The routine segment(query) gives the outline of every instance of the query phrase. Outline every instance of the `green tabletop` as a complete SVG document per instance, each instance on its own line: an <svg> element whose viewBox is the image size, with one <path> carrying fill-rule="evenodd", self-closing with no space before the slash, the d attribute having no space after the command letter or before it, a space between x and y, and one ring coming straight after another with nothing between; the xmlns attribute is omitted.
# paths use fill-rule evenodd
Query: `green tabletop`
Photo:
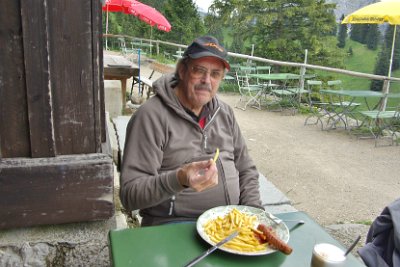
<svg viewBox="0 0 400 267"><path fill-rule="evenodd" d="M385 95L381 92L374 91L368 90L332 90L330 89L328 90L323 89L319 91L322 93L331 94L347 96L354 97L382 97Z"/></svg>
<svg viewBox="0 0 400 267"><path fill-rule="evenodd" d="M159 267L168 266L183 266L191 260L202 253L210 247L197 233L195 223L179 223L159 226L135 228L131 229L115 230L111 230L109 234L110 248L110 254L112 263L114 267L125 266L144 266L148 267L155 266ZM292 213L277 214L277 216L283 219L292 219L304 220L305 224L297 227L291 230L289 244L293 249L293 253L287 256L280 252L262 256L244 256L232 254L218 250L199 262L196 266L260 266L267 267L272 266L276 267L280 266L295 267L310 267L311 255L313 247L316 243L325 242L337 245L343 248L343 246L334 239L320 226L307 215L302 212L290 212ZM350 254L346 261L346 266L353 267L366 266L360 261ZM290 228L295 224L289 221L286 225Z"/></svg>
<svg viewBox="0 0 400 267"><path fill-rule="evenodd" d="M230 75L226 74L224 77L224 80L233 80L236 78Z"/></svg>
<svg viewBox="0 0 400 267"><path fill-rule="evenodd" d="M296 79L300 79L300 75L289 73L273 73L271 74L250 74L247 76L265 80L281 80Z"/></svg>
<svg viewBox="0 0 400 267"><path fill-rule="evenodd" d="M273 73L269 74L250 74L247 76L264 80L297 80L301 78L301 75L297 74L289 73ZM307 74L302 77L306 78L306 79L315 77L315 75L309 75Z"/></svg>

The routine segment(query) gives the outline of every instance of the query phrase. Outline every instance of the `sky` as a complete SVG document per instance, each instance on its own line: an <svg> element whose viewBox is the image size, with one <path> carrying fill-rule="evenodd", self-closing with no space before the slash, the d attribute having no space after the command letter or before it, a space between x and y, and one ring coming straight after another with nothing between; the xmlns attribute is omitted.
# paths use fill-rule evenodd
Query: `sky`
<svg viewBox="0 0 400 267"><path fill-rule="evenodd" d="M213 1L214 0L194 0L194 3L204 11L207 11L209 6L210 6Z"/></svg>

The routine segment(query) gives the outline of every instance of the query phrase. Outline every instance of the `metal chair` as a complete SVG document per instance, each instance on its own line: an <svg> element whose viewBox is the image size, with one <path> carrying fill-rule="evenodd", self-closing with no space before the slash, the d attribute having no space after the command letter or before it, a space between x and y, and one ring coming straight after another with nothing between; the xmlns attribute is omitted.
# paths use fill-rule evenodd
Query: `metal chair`
<svg viewBox="0 0 400 267"><path fill-rule="evenodd" d="M320 91L322 88L322 81L318 80L307 80L306 83L307 88L308 92L308 100L310 115L306 117L304 124L305 125L311 124L316 125L319 123L321 124L321 128L323 131L323 123L322 118L326 116L326 111L327 107L330 103L323 101ZM308 123L309 119L313 118L314 116L317 120L313 123Z"/></svg>
<svg viewBox="0 0 400 267"><path fill-rule="evenodd" d="M379 146L378 145L378 140L385 138L385 139L389 139L391 145L393 145L395 139L398 146L397 138L398 138L397 134L400 129L400 105L395 108L396 109L390 110L372 110L360 111L359 113L363 118L362 122L360 126L367 126L369 131L371 135L375 140L375 147Z"/></svg>
<svg viewBox="0 0 400 267"><path fill-rule="evenodd" d="M353 119L357 124L358 127L358 122L355 117L354 114L355 109L361 104L350 101L346 101L339 93L337 94L330 93L328 98L329 102L329 105L326 110L328 117L327 125L331 125L330 129L335 129L338 123L343 122L344 128L347 129L349 128L349 118ZM331 80L326 82L329 90L338 91L344 90L342 86L342 80Z"/></svg>
<svg viewBox="0 0 400 267"><path fill-rule="evenodd" d="M247 106L251 104L251 106L257 109L261 110L261 102L262 86L255 84L251 84L251 80L248 76L249 73L254 70L253 67L240 67L238 71L236 71L235 76L238 85L240 96L239 101L235 104L235 108L240 108L238 109L246 110Z"/></svg>

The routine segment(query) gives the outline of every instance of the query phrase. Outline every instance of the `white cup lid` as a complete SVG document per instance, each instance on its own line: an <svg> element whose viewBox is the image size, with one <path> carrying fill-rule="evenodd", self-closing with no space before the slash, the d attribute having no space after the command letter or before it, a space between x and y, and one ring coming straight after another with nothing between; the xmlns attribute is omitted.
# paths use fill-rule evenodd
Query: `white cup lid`
<svg viewBox="0 0 400 267"><path fill-rule="evenodd" d="M327 261L338 262L343 261L347 258L344 255L344 251L336 246L331 244L325 243L321 243L314 246L314 253L320 256L323 260Z"/></svg>

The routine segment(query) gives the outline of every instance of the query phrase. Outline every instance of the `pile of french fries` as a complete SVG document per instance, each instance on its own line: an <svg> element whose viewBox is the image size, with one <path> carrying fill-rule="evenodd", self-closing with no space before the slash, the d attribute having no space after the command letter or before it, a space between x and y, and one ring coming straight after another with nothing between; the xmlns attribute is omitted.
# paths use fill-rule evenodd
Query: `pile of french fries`
<svg viewBox="0 0 400 267"><path fill-rule="evenodd" d="M249 215L245 214L234 208L227 214L223 217L219 217L210 220L204 224L204 231L210 238L213 242L217 243L224 239L235 231L238 231L239 233L235 238L225 244L224 243L224 247L242 252L254 252L261 251L266 249L267 243L261 244L254 234L254 228L257 221L257 217L253 215Z"/></svg>

